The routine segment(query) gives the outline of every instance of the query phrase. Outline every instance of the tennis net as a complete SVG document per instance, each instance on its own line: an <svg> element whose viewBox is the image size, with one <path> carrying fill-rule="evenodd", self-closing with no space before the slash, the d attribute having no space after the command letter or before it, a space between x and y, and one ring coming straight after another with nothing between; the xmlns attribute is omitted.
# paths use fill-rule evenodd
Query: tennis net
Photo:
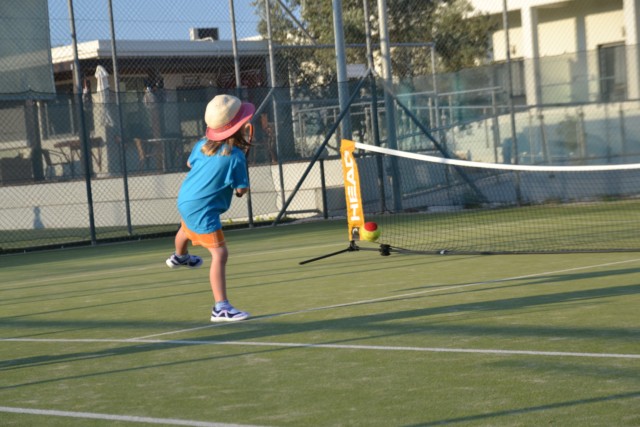
<svg viewBox="0 0 640 427"><path fill-rule="evenodd" d="M390 250L430 253L529 253L637 251L640 247L640 164L548 166L479 163L460 159L451 159L418 153L393 150L355 142L353 155L357 162L363 211L366 221L376 221L382 234L377 242L384 255Z"/></svg>

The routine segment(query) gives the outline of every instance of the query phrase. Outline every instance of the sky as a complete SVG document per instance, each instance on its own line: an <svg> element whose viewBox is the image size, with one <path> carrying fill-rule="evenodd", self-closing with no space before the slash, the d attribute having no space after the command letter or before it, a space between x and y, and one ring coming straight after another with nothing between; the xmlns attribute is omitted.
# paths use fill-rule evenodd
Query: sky
<svg viewBox="0 0 640 427"><path fill-rule="evenodd" d="M112 0L116 39L139 40L189 40L189 28L208 27L218 27L220 39L231 40L230 0ZM73 0L74 15L78 42L100 39L110 39L109 0ZM71 35L68 4L69 0L49 0L49 17L52 47L71 44ZM236 20L236 31L238 39L254 36L258 34L257 29L259 18L256 14L256 7L251 5L252 0L233 0Z"/></svg>

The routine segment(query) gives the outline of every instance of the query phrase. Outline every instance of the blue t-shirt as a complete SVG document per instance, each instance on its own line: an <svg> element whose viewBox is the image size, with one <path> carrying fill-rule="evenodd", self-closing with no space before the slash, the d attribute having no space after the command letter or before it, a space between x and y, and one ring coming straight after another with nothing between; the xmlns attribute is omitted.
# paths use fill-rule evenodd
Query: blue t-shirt
<svg viewBox="0 0 640 427"><path fill-rule="evenodd" d="M220 215L229 209L235 188L248 188L248 181L246 159L244 152L235 146L227 156L222 154L230 147L222 145L214 156L206 156L201 150L202 146L207 142L206 138L196 143L189 157L189 163L191 167L179 191L177 202L177 206L184 223L190 230L199 234L211 233L221 228Z"/></svg>

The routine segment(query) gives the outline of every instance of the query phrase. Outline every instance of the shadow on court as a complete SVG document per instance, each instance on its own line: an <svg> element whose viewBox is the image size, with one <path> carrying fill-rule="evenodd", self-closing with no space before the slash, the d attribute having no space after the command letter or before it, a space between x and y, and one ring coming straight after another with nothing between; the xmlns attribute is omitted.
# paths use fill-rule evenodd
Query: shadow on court
<svg viewBox="0 0 640 427"><path fill-rule="evenodd" d="M634 399L640 397L640 391L634 392L617 394L595 398L573 400L525 408L516 409L462 417L440 420L433 422L428 422L402 426L405 427L425 427L430 426L454 424L485 420L500 417L526 414L564 408L597 403L608 402L626 399Z"/></svg>

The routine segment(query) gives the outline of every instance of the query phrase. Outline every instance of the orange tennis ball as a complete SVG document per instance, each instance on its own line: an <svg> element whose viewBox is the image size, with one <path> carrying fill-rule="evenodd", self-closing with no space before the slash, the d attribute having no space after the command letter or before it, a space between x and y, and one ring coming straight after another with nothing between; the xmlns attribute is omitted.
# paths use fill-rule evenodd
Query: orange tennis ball
<svg viewBox="0 0 640 427"><path fill-rule="evenodd" d="M380 230L378 227L377 223L373 222L366 222L360 231L360 239L366 241L375 242L380 236Z"/></svg>

